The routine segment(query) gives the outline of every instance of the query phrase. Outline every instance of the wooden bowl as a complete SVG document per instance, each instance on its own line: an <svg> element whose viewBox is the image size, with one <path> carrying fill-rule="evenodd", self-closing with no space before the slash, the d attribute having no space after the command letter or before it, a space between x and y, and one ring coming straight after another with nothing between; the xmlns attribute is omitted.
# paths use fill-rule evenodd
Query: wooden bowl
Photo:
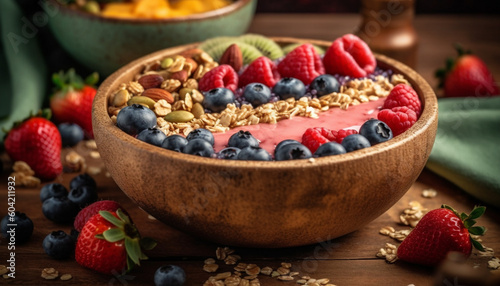
<svg viewBox="0 0 500 286"><path fill-rule="evenodd" d="M93 125L96 142L105 165L120 188L143 209L161 221L186 232L225 245L273 248L304 245L338 237L354 231L381 215L402 197L419 176L429 156L436 134L438 109L435 94L426 81L410 68L396 61L381 55L376 55L379 66L404 75L413 86L420 98L423 108L420 118L408 131L384 143L342 155L318 158L311 162L307 160L279 161L272 162L220 160L177 153L147 144L128 135L115 126L107 113L108 99L121 83L130 81L142 68L144 63L160 59L197 45L193 44L159 51L132 62L107 78L99 88L93 106ZM292 38L274 38L281 44L306 41ZM322 46L329 46L330 42L306 40Z"/></svg>
<svg viewBox="0 0 500 286"><path fill-rule="evenodd" d="M54 11L50 14L49 25L55 37L65 50L78 61L90 69L99 72L102 76L106 76L133 60L155 51L166 48L200 41L217 36L238 36L244 33L252 21L256 6L258 0L237 0L232 4L220 9L198 14L194 14L189 16L166 19L127 19L107 18L72 9L60 4L55 0L44 1L47 11Z"/></svg>

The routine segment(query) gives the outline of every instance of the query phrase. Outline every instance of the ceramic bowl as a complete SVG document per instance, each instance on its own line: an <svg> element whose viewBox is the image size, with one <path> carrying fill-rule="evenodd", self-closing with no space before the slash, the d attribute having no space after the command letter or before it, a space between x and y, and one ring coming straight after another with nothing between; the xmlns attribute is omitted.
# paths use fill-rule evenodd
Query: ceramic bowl
<svg viewBox="0 0 500 286"><path fill-rule="evenodd" d="M235 36L243 34L247 29L253 17L255 11L257 0L237 0L232 4L221 9L199 14L195 14L185 17L160 20L120 19L105 18L69 8L53 0L49 0L45 5L51 5L45 11L51 11L49 19L49 25L55 37L66 51L78 61L90 69L98 72L105 77L127 63L139 57L161 49L204 40L216 36Z"/></svg>
<svg viewBox="0 0 500 286"><path fill-rule="evenodd" d="M406 132L384 143L342 155L318 158L311 162L307 160L279 161L272 162L224 160L200 157L178 153L152 146L124 133L113 124L107 112L108 99L121 83L132 80L134 75L140 72L144 64L195 46L189 45L163 50L146 56L127 65L107 78L99 88L93 107L93 119L95 139L105 165L120 188L139 206L164 223L205 239L225 245L272 248L304 245L338 237L354 231L381 215L402 197L419 176L429 156L435 137L437 125L437 100L432 89L424 79L410 68L396 61L381 55L376 55L378 65L404 75L414 87L423 105L423 111L417 122ZM302 40L287 38L274 38L282 44L297 42ZM329 46L328 42L309 41L322 46Z"/></svg>

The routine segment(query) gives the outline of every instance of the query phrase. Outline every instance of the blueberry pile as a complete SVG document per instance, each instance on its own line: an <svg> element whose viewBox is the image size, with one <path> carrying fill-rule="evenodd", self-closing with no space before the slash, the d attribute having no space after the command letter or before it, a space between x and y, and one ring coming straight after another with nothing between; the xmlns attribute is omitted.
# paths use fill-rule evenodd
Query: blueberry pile
<svg viewBox="0 0 500 286"><path fill-rule="evenodd" d="M96 182L89 174L80 174L73 178L70 183L70 191L67 190L62 184L56 183L45 184L40 191L40 198L42 202L42 211L46 218L57 223L65 223L72 222L79 210L94 202L98 199Z"/></svg>

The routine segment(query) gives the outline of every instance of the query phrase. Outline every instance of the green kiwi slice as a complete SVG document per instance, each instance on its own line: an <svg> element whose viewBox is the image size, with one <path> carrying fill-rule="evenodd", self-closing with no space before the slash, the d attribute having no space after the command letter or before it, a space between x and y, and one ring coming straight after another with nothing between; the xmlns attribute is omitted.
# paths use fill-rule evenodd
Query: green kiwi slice
<svg viewBox="0 0 500 286"><path fill-rule="evenodd" d="M255 34L246 34L239 37L238 36L238 40L251 45L255 47L265 56L273 60L277 59L284 56L283 50L281 48L276 42L271 39L261 35Z"/></svg>

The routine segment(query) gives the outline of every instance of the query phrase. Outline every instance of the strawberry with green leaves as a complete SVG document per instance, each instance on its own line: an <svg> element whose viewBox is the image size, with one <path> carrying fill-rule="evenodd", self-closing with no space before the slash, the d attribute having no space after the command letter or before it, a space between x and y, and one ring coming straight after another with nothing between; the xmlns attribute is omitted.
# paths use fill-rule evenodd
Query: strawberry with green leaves
<svg viewBox="0 0 500 286"><path fill-rule="evenodd" d="M453 251L462 253L469 258L473 247L484 252L483 246L477 241L470 236L472 235L483 235L487 229L481 226L475 226L477 218L484 214L486 208L481 206L475 207L469 215L462 213L460 214L448 205L442 205L441 209L436 209L429 212L425 215L398 248L397 255L400 260L423 265L434 266L438 264L444 260L449 252Z"/></svg>
<svg viewBox="0 0 500 286"><path fill-rule="evenodd" d="M34 116L32 116L21 122L15 123L13 128L7 134L4 143L5 149L10 158L14 161L24 161L31 167L37 177L43 180L50 180L54 179L62 172L61 153L61 136L56 126L49 120L51 110L47 109Z"/></svg>
<svg viewBox="0 0 500 286"><path fill-rule="evenodd" d="M140 260L148 259L141 249L150 250L157 246L155 241L149 238L141 238L136 226L132 223L129 217L119 208L116 212L102 211L95 215L87 221L79 235L75 251L75 258L78 263L83 266L105 274L110 274L123 273L123 270L129 271L135 266L140 264Z"/></svg>
<svg viewBox="0 0 500 286"><path fill-rule="evenodd" d="M50 104L55 120L60 123L74 123L78 125L84 130L85 134L88 138L93 138L92 121L92 117L91 113L93 100L96 94L96 90L94 86L98 82L98 77L97 73L93 73L84 80L80 76L75 73L74 69L70 69L67 73L61 72L52 75L52 80L57 89L50 99Z"/></svg>
<svg viewBox="0 0 500 286"><path fill-rule="evenodd" d="M444 97L482 97L486 96L499 95L499 86L495 81L491 73L484 62L477 56L457 45L456 48L458 55L456 60L449 58L446 62L446 67L436 71L435 76L440 80L439 87L444 89Z"/></svg>

